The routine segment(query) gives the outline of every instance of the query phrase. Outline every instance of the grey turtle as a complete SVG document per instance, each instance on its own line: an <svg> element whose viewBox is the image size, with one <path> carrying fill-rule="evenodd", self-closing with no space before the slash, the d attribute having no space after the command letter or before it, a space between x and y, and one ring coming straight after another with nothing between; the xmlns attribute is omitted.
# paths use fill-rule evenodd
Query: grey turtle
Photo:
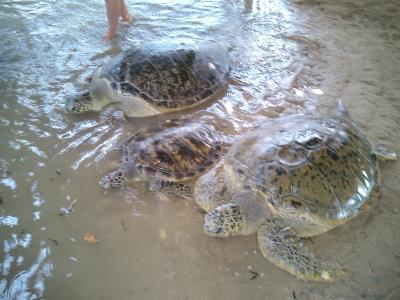
<svg viewBox="0 0 400 300"><path fill-rule="evenodd" d="M128 181L144 181L149 183L151 190L163 192L178 197L190 198L192 193L188 185L184 184L210 169L220 158L226 147L226 143L223 138L212 125L184 119L178 120L168 120L162 123L147 126L139 130L120 145L120 150L122 157L119 168L102 178L99 183L104 189L118 188Z"/></svg>
<svg viewBox="0 0 400 300"><path fill-rule="evenodd" d="M348 271L332 260L316 257L304 246L299 242L300 238L318 235L347 222L358 214L369 200L377 184L378 176L377 158L386 159L396 159L396 155L381 145L374 151L357 124L350 119L344 107L340 102L337 116L323 117L312 115L295 115L272 121L234 141L222 164L218 165L200 177L195 183L194 194L195 202L209 212L205 215L204 232L209 236L224 237L257 233L258 242L262 253L268 260L301 279L313 281L330 282L343 278ZM225 203L220 204L222 195Z"/></svg>
<svg viewBox="0 0 400 300"><path fill-rule="evenodd" d="M106 105L115 104L129 117L143 117L162 114L190 108L205 102L212 97L226 85L229 76L230 66L229 55L224 47L218 47L207 44L197 46L181 45L177 46L164 43L153 43L146 46L136 47L123 52L112 59L104 66L98 69L92 77L90 89L67 99L65 107L68 113L82 113L90 111L101 111Z"/></svg>

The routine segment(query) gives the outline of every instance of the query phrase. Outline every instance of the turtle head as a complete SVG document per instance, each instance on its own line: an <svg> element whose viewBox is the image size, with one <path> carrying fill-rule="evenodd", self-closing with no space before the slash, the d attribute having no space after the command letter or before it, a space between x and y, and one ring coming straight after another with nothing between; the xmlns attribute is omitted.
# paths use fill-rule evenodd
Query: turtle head
<svg viewBox="0 0 400 300"><path fill-rule="evenodd" d="M101 186L105 189L120 188L126 180L126 175L124 171L122 170L118 170L113 172L102 177L99 182L100 186Z"/></svg>
<svg viewBox="0 0 400 300"><path fill-rule="evenodd" d="M124 161L120 166L118 170L112 172L104 176L100 179L99 183L104 189L108 189L121 188L125 182L130 181L138 181L142 180L141 173L133 161Z"/></svg>
<svg viewBox="0 0 400 300"><path fill-rule="evenodd" d="M84 113L89 111L93 111L93 98L90 92L91 91L85 91L79 94L76 94L67 98L65 105L65 108L68 113Z"/></svg>
<svg viewBox="0 0 400 300"><path fill-rule="evenodd" d="M245 221L241 213L240 206L233 202L225 203L217 207L213 210L206 214L203 229L204 233L210 236L217 237L226 237L235 235L239 235L243 228L245 224L244 223Z"/></svg>
<svg viewBox="0 0 400 300"><path fill-rule="evenodd" d="M266 219L268 214L264 200L255 193L249 191L245 191L235 196L232 202L228 202L220 205L208 213L206 214L203 229L204 233L210 236L217 237L226 237L238 235L246 235L253 234Z"/></svg>
<svg viewBox="0 0 400 300"><path fill-rule="evenodd" d="M90 90L87 90L81 93L76 94L70 97L66 100L65 108L68 113L83 113L91 111L100 111L106 106L112 103L112 96L113 92L109 82L105 79L96 79L91 82L92 85Z"/></svg>

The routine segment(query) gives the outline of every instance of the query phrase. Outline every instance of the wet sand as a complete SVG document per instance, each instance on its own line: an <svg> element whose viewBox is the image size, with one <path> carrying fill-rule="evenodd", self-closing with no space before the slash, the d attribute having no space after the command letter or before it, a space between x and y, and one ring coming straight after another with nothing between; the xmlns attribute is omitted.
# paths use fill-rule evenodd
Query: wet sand
<svg viewBox="0 0 400 300"><path fill-rule="evenodd" d="M400 10L398 1L248 1L238 3L231 1L153 1L129 3L129 8L137 18L135 25L121 29L121 38L110 45L100 41L106 27L102 2L79 3L75 1L0 3L1 20L0 43L1 96L0 117L1 150L0 163L0 219L2 247L0 251L0 298L8 299L229 299L399 299L400 261L398 251L400 245L398 183L400 168L398 162L383 162L380 197L373 201L371 208L346 225L305 242L317 254L331 257L352 270L346 280L333 284L318 284L300 281L270 263L260 255L255 236L218 239L205 236L202 232L203 215L193 203L146 192L140 186L105 192L98 184L99 178L113 167L109 161L119 157L112 150L124 137L149 120L129 120L120 126L105 124L97 114L70 116L63 112L63 102L66 96L85 86L85 78L112 55L127 47L163 37L172 40L214 40L232 45L232 75L247 85L231 85L222 98L200 109L187 112L188 117L227 124L226 134L232 137L250 129L263 119L310 110L320 113L333 112L338 98L343 99L351 115L361 125L372 144L383 143L400 154L399 90L400 82ZM98 244L87 243L83 238L86 233L95 234ZM69 208L77 198L71 213L59 216L60 208ZM65 18L59 20L60 10Z"/></svg>

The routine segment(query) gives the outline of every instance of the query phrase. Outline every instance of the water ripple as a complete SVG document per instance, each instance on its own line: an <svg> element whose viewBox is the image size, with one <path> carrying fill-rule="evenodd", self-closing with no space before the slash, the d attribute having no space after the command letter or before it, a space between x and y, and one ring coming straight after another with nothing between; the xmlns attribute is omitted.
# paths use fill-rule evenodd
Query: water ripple
<svg viewBox="0 0 400 300"><path fill-rule="evenodd" d="M63 110L66 97L89 86L87 78L112 56L126 49L161 39L177 42L194 42L211 41L229 47L232 60L232 81L221 98L200 108L172 115L210 123L224 132L228 143L234 137L261 124L266 120L290 113L313 111L323 98L323 105L332 99L346 93L366 100L367 106L354 101L367 126L371 118L370 133L377 139L391 140L398 130L398 93L388 85L398 85L396 64L390 64L391 60L399 61L399 11L397 2L391 0L376 6L369 6L362 1L298 1L230 0L184 1L172 0L126 1L136 21L130 26L119 26L120 37L110 42L101 42L107 26L103 1L53 0L0 1L0 149L0 223L2 239L0 299L36 299L45 297L45 284L51 285L49 300L69 291L64 276L84 279L75 291L88 290L92 298L117 298L125 293L141 298L143 290L111 290L112 296L101 294L110 286L116 286L126 278L156 293L158 289L173 291L172 287L193 286L188 295L170 294L182 298L197 292L207 298L214 298L209 287L221 281L225 285L246 287L239 277L219 272L214 268L216 262L233 266L229 260L218 260L239 253L242 245L236 240L218 253L212 242L201 237L201 217L193 212L187 223L166 206L181 210L188 202L169 203L161 210L156 207L162 202L151 202L145 190L127 188L117 193L104 193L96 183L106 170L116 145L146 123L162 121L169 116L138 120L129 119L118 125L107 123L96 113L78 116L67 115ZM152 229L157 221L169 219L162 225L178 232L176 220L185 225L181 228L188 236L184 243L192 244L190 268L194 270L191 276L180 277L179 272L187 273L182 247L163 239L155 248ZM275 291L278 299L287 297L273 289L274 285L265 281L258 289L232 296L244 298L263 298L267 289ZM60 217L56 214L65 206L65 194L79 200L70 214ZM84 245L79 237L97 229L101 242L97 245ZM345 49L349 40L343 30L349 28L358 34L353 48ZM122 235L118 229L123 215L131 226L131 235ZM342 24L341 30L325 36L326 24ZM262 265L258 258L246 256L242 263L246 267L253 258L256 265ZM107 284L102 287L91 283L105 275ZM284 275L274 273L269 278L280 282ZM98 265L105 266L108 272L92 272ZM60 271L52 282L53 262ZM213 273L217 276L199 280L196 276ZM382 50L374 55L373 40ZM383 68L379 62L391 52ZM370 39L367 32L373 32L379 39ZM364 66L365 57L373 56L368 65ZM52 249L43 241L51 238ZM125 215L125 204L133 208ZM165 285L165 281L173 278L171 286ZM293 280L288 286L300 288ZM349 7L345 11L339 6L344 3ZM395 213L389 219L396 225ZM152 293L148 298L161 298ZM361 97L354 86L362 90ZM68 257L78 257L73 263ZM136 255L142 259L131 259Z"/></svg>
<svg viewBox="0 0 400 300"><path fill-rule="evenodd" d="M10 280L6 284L3 280L0 284L0 295L2 299L35 299L43 297L45 289L44 281L51 276L52 265L49 261L49 257L51 253L49 248L44 247L40 249L38 256L32 265L25 270L18 273ZM14 259L9 259L8 262L10 266Z"/></svg>

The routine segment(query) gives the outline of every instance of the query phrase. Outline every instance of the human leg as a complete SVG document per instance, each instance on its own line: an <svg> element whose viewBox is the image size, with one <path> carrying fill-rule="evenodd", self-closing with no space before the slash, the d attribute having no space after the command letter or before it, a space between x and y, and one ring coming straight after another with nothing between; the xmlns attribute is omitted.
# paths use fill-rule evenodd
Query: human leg
<svg viewBox="0 0 400 300"><path fill-rule="evenodd" d="M120 2L120 12L121 20L124 22L132 22L134 18L129 14L127 7L124 0L119 0Z"/></svg>
<svg viewBox="0 0 400 300"><path fill-rule="evenodd" d="M116 36L117 34L118 21L120 16L121 6L121 0L106 0L106 7L108 23L108 31L105 37L103 38L108 39L110 39Z"/></svg>

